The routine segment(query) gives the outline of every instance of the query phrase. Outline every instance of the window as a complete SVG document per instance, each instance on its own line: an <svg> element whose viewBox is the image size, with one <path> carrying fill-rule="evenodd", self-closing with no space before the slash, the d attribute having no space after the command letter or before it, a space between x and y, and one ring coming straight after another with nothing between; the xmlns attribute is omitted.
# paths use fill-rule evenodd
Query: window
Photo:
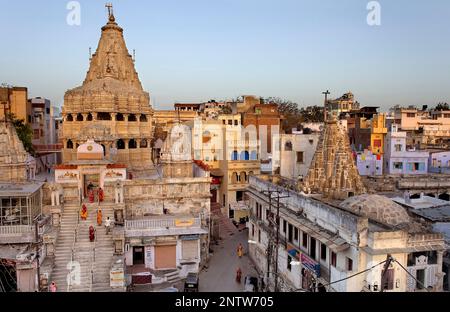
<svg viewBox="0 0 450 312"><path fill-rule="evenodd" d="M308 234L304 232L302 232L302 245L306 250L308 247Z"/></svg>
<svg viewBox="0 0 450 312"><path fill-rule="evenodd" d="M35 140L39 139L40 131L39 129L34 129L33 135L33 139Z"/></svg>
<svg viewBox="0 0 450 312"><path fill-rule="evenodd" d="M287 234L286 233L287 224L286 220L283 220L283 233Z"/></svg>
<svg viewBox="0 0 450 312"><path fill-rule="evenodd" d="M310 239L310 255L312 259L316 259L316 238L315 240L312 236Z"/></svg>
<svg viewBox="0 0 450 312"><path fill-rule="evenodd" d="M224 125L226 124L226 120L222 120Z"/></svg>
<svg viewBox="0 0 450 312"><path fill-rule="evenodd" d="M98 113L97 114L97 120L105 120L109 121L113 119L111 119L111 115L110 113L100 112Z"/></svg>
<svg viewBox="0 0 450 312"><path fill-rule="evenodd" d="M394 145L395 151L396 152L401 152L402 150L402 144L396 144Z"/></svg>
<svg viewBox="0 0 450 312"><path fill-rule="evenodd" d="M288 240L291 244L293 241L293 228L292 224L288 224Z"/></svg>
<svg viewBox="0 0 450 312"><path fill-rule="evenodd" d="M50 108L46 108L46 114L50 114Z"/></svg>
<svg viewBox="0 0 450 312"><path fill-rule="evenodd" d="M326 257L327 250L327 246L325 244L321 243L321 249L320 256L321 260L326 261L327 255Z"/></svg>
<svg viewBox="0 0 450 312"><path fill-rule="evenodd" d="M330 258L331 264L334 267L338 266L337 265L337 254L335 252L331 252L331 260Z"/></svg>
<svg viewBox="0 0 450 312"><path fill-rule="evenodd" d="M299 232L298 228L294 228L294 240L297 241L298 241L299 237Z"/></svg>
<svg viewBox="0 0 450 312"><path fill-rule="evenodd" d="M145 114L144 116L143 113L140 117L140 122L147 122L147 118Z"/></svg>
<svg viewBox="0 0 450 312"><path fill-rule="evenodd" d="M262 242L261 241L261 230L258 230L258 243Z"/></svg>
<svg viewBox="0 0 450 312"><path fill-rule="evenodd" d="M251 223L251 227L252 239L254 237L255 233L254 225L252 224Z"/></svg>
<svg viewBox="0 0 450 312"><path fill-rule="evenodd" d="M348 271L353 271L353 260L349 258L346 258L347 270Z"/></svg>
<svg viewBox="0 0 450 312"><path fill-rule="evenodd" d="M404 169L403 168L403 163L401 162L394 162L393 165L393 169L400 170Z"/></svg>
<svg viewBox="0 0 450 312"><path fill-rule="evenodd" d="M287 151L292 151L292 143L289 141L288 140L285 144L285 146L284 150Z"/></svg>
<svg viewBox="0 0 450 312"><path fill-rule="evenodd" d="M302 152L297 152L297 163L304 163L304 160L303 156L304 158L304 153Z"/></svg>
<svg viewBox="0 0 450 312"><path fill-rule="evenodd" d="M233 124L233 120L228 120L228 125L232 125Z"/></svg>
<svg viewBox="0 0 450 312"><path fill-rule="evenodd" d="M292 259L289 255L287 258L287 268L290 272L291 270L291 265Z"/></svg>
<svg viewBox="0 0 450 312"><path fill-rule="evenodd" d="M79 114L77 114L76 120L79 121L83 121L83 116L80 112Z"/></svg>
<svg viewBox="0 0 450 312"><path fill-rule="evenodd" d="M407 118L415 118L415 113L407 113Z"/></svg>
<svg viewBox="0 0 450 312"><path fill-rule="evenodd" d="M394 269L388 269L385 275L385 271L383 270L382 269L381 277L381 281L383 281L383 275L384 277L384 285L382 285L383 289L387 290L391 290L394 289Z"/></svg>
<svg viewBox="0 0 450 312"><path fill-rule="evenodd" d="M237 126L238 124L238 120L234 120L234 125Z"/></svg>
<svg viewBox="0 0 450 312"><path fill-rule="evenodd" d="M132 139L129 141L129 149L135 149L137 148L137 144L136 140Z"/></svg>

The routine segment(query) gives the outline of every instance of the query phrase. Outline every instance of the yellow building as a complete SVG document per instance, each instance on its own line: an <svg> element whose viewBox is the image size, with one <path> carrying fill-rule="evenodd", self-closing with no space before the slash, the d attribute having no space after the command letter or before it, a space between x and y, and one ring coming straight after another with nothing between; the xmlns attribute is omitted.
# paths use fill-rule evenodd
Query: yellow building
<svg viewBox="0 0 450 312"><path fill-rule="evenodd" d="M15 115L19 119L23 119L26 124L31 123L31 105L28 101L28 92L26 87L0 87L0 119L4 119L4 109L9 112Z"/></svg>
<svg viewBox="0 0 450 312"><path fill-rule="evenodd" d="M386 114L382 113L383 114L378 114L373 116L372 122L371 133L371 149L373 154L380 155L384 154L384 139L387 133L386 122Z"/></svg>

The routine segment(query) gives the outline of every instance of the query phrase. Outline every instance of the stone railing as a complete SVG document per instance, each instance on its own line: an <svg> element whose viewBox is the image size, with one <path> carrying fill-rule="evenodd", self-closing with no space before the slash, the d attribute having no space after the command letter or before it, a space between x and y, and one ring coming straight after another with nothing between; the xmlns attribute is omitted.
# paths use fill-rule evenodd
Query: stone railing
<svg viewBox="0 0 450 312"><path fill-rule="evenodd" d="M135 230L156 229L164 228L193 227L201 227L201 222L200 218L181 218L179 219L155 219L133 220L129 220L125 221L125 230Z"/></svg>
<svg viewBox="0 0 450 312"><path fill-rule="evenodd" d="M0 236L14 236L31 233L34 233L35 229L35 227L34 226L24 225L15 225L11 226L0 226Z"/></svg>

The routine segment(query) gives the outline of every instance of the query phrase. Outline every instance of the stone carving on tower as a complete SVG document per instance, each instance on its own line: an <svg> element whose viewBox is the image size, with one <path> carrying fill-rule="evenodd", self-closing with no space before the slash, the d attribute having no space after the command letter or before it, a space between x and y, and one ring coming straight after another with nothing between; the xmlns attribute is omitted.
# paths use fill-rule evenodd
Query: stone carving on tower
<svg viewBox="0 0 450 312"><path fill-rule="evenodd" d="M165 140L161 154L161 162L163 166L163 173L164 177L192 177L193 172L192 168L193 164L192 157L192 140L191 131L188 126L177 123L170 129L170 134Z"/></svg>
<svg viewBox="0 0 450 312"><path fill-rule="evenodd" d="M339 124L335 115L327 121L312 162L305 180L301 181L299 186L302 191L308 194L321 194L330 199L345 199L351 196L367 193L353 159L348 137L343 126Z"/></svg>
<svg viewBox="0 0 450 312"><path fill-rule="evenodd" d="M110 11L107 24L103 26L97 49L90 60L90 65L83 84L79 87L67 91L64 98L63 115L63 123L61 135L64 144L63 155L63 162L67 163L76 159L76 146L84 143L87 139L91 139L105 147L106 155L117 148L117 162L125 164L131 170L150 170L154 167L151 158L151 142L153 135L152 119L153 115L149 94L144 91L135 68L134 59L129 53L123 35L123 30L116 22L114 15Z"/></svg>
<svg viewBox="0 0 450 312"><path fill-rule="evenodd" d="M26 181L28 177L27 170L27 163L29 156L25 150L21 141L20 140L14 127L9 121L4 123L3 119L0 123L0 182L21 182Z"/></svg>

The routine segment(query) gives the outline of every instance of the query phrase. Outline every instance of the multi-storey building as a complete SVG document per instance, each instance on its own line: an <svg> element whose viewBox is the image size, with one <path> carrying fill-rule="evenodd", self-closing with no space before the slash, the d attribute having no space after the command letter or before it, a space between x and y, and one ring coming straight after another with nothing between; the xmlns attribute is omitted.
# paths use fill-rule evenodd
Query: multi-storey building
<svg viewBox="0 0 450 312"><path fill-rule="evenodd" d="M275 176L251 176L248 190L250 217L249 239L250 239L249 253L269 289L283 291L327 291L350 292L370 291L377 292L383 289L387 292L422 291L428 290L443 291L443 277L442 268L445 246L442 234L432 232L409 216L405 209L388 198L382 196L365 194L353 197L339 203L325 201L319 196L308 196L283 188ZM390 257L394 259L386 268L385 262ZM269 197L267 190L273 191ZM365 272L354 276L357 272Z"/></svg>
<svg viewBox="0 0 450 312"><path fill-rule="evenodd" d="M0 87L0 119L3 119L5 111L8 113L12 113L18 119L24 120L24 124L30 124L32 121L32 115L31 106L28 102L28 89L25 87Z"/></svg>

